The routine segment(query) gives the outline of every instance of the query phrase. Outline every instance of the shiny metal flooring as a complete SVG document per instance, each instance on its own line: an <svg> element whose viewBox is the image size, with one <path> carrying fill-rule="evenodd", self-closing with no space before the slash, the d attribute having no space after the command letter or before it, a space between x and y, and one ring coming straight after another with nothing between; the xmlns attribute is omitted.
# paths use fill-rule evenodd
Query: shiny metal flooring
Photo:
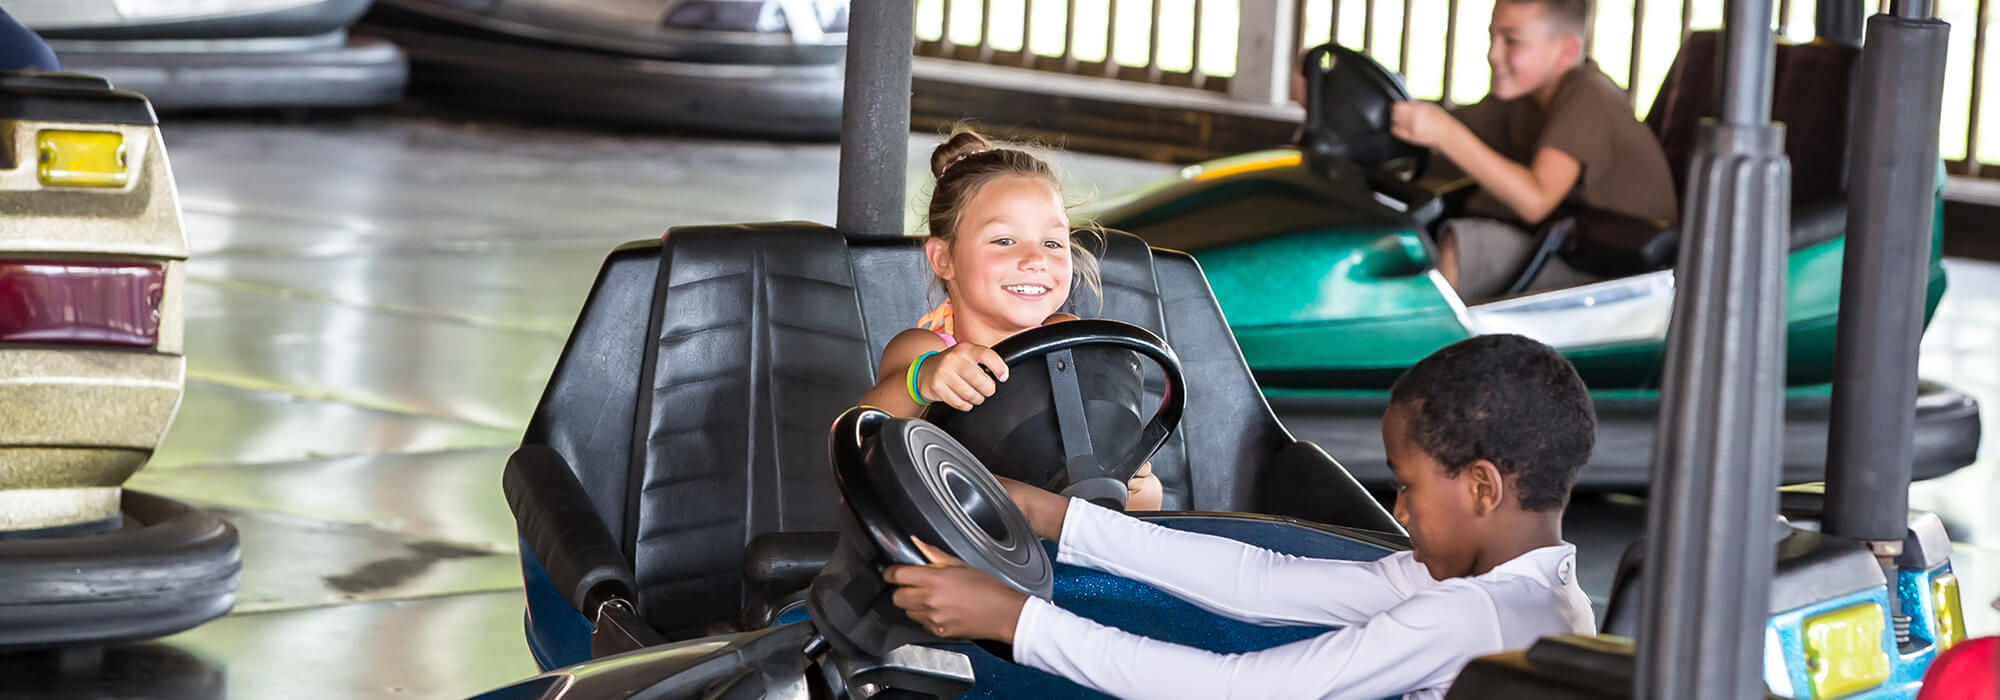
<svg viewBox="0 0 2000 700"><path fill-rule="evenodd" d="M176 424L154 461L130 485L214 507L241 530L246 565L239 603L231 616L165 640L112 649L99 667L63 675L52 655L0 656L0 698L461 698L535 673L520 634L522 609L512 522L499 488L499 473L537 398L603 254L619 242L656 236L670 225L787 219L832 220L837 152L833 146L741 143L392 117L331 122L185 121L165 128L194 254L187 293L189 388ZM1953 262L1952 290L1924 344L1924 374L1972 392L2000 416L2000 266ZM1974 632L2000 633L2000 616L1985 604L2000 593L2000 462L1991 449L1977 466L1913 489L1913 501L1951 520ZM1643 526L1643 505L1631 498L1585 497L1573 508L1568 536L1585 548L1587 589L1602 598L1618 554ZM1116 193L1172 172L1165 166L1067 154L1062 159L1073 194ZM928 181L923 164L934 138L912 138L911 183Z"/></svg>

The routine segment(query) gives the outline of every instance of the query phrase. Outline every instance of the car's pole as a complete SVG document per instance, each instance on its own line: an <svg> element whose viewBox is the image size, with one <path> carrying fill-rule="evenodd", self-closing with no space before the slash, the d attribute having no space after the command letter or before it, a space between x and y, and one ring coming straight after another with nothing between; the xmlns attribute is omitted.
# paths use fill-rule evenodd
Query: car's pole
<svg viewBox="0 0 2000 700"><path fill-rule="evenodd" d="M1783 151L1783 130L1769 122L1774 51L1771 0L1728 0L1724 31L1721 118L1704 124L1689 173L1672 319L1667 341L1666 380L1655 451L1639 634L1635 697L1657 699L1762 697L1764 631L1777 532L1777 487L1783 431L1785 261L1789 213L1789 165Z"/></svg>
<svg viewBox="0 0 2000 700"><path fill-rule="evenodd" d="M1815 7L1815 29L1817 38L1849 46L1860 46L1863 38L1863 21L1870 13L1862 0L1822 0Z"/></svg>
<svg viewBox="0 0 2000 700"><path fill-rule="evenodd" d="M1881 563L1892 571L1906 534L1918 356L1936 211L1940 114L1949 26L1931 17L1929 0L1898 0L1895 15L1878 15L1868 19L1851 132L1848 222L1836 342L1823 530L1869 542ZM1908 641L1907 619L1896 615L1898 641ZM1892 604L1898 592L1890 586Z"/></svg>
<svg viewBox="0 0 2000 700"><path fill-rule="evenodd" d="M907 157L909 145L914 3L907 0L868 0L851 3L845 71L836 227L846 234L876 237L903 235Z"/></svg>

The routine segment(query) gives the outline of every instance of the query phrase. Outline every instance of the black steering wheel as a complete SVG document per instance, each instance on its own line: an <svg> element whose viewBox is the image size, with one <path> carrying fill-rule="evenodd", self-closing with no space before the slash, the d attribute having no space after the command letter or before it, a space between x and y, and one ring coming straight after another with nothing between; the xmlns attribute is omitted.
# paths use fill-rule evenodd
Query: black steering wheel
<svg viewBox="0 0 2000 700"><path fill-rule="evenodd" d="M1301 68L1306 84L1306 118L1301 137L1301 149L1317 160L1345 160L1370 170L1399 159L1415 159L1412 179L1426 170L1430 150L1396 139L1391 132L1391 110L1394 104L1412 99L1401 78L1366 55L1335 43L1315 47L1304 56Z"/></svg>
<svg viewBox="0 0 2000 700"><path fill-rule="evenodd" d="M1052 594L1053 568L1025 517L990 472L955 439L925 420L895 417L871 406L851 408L835 421L828 441L838 488L861 534L889 564L920 565L931 563L911 541L913 536L942 549L1024 593L1046 598Z"/></svg>
<svg viewBox="0 0 2000 700"><path fill-rule="evenodd" d="M1089 319L1051 324L1014 335L992 348L1009 367L1009 380L1000 384L995 394L968 412L933 403L922 417L947 432L995 474L1122 511L1128 494L1125 484L1165 442L1178 425L1186 404L1185 378L1178 358L1159 336L1132 324L1109 320ZM1165 374L1166 391L1150 419L1141 424L1144 371L1139 359L1149 359Z"/></svg>
<svg viewBox="0 0 2000 700"><path fill-rule="evenodd" d="M829 433L829 448L836 484L844 505L836 549L809 588L805 604L817 630L838 654L880 660L892 650L907 645L944 641L911 622L893 603L892 589L880 576L884 567L897 564L920 566L932 563L913 542L914 537L953 555L1020 592L1045 599L1052 596L1054 576L1051 560L1023 515L991 473L950 436L922 419L898 418L873 407L857 406L840 415ZM1011 650L1003 645L982 643L1002 658L1011 658Z"/></svg>
<svg viewBox="0 0 2000 700"><path fill-rule="evenodd" d="M1306 103L1307 115L1298 143L1308 165L1323 175L1355 171L1373 191L1396 201L1400 212L1414 220L1421 231L1442 214L1443 204L1437 194L1414 183L1428 168L1431 151L1395 138L1391 130L1391 110L1396 103L1412 99L1401 78L1362 53L1334 44L1325 44L1308 51L1300 67L1307 87ZM1388 171L1387 165L1400 159L1412 163L1406 177Z"/></svg>

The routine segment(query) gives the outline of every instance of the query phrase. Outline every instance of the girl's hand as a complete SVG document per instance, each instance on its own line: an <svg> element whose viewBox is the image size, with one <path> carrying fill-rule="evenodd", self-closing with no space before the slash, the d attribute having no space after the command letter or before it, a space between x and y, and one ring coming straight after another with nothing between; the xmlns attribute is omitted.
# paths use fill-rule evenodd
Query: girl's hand
<svg viewBox="0 0 2000 700"><path fill-rule="evenodd" d="M939 637L959 639L989 639L1012 644L1016 626L1028 596L1012 589L985 573L913 537L913 541L932 563L923 567L902 565L886 567L883 580L897 587L891 601L905 611L912 620Z"/></svg>
<svg viewBox="0 0 2000 700"><path fill-rule="evenodd" d="M997 391L997 381L1004 382L1008 377L1008 367L992 349L986 346L962 342L924 360L917 376L917 387L926 400L945 403L960 411L969 411Z"/></svg>
<svg viewBox="0 0 2000 700"><path fill-rule="evenodd" d="M1015 480L995 476L1010 498L1023 513L1026 519L1037 536L1059 542L1069 503L1067 498Z"/></svg>
<svg viewBox="0 0 2000 700"><path fill-rule="evenodd" d="M1150 462L1146 462L1127 483L1128 492L1127 511L1157 511L1163 506L1163 487L1159 479L1152 474Z"/></svg>

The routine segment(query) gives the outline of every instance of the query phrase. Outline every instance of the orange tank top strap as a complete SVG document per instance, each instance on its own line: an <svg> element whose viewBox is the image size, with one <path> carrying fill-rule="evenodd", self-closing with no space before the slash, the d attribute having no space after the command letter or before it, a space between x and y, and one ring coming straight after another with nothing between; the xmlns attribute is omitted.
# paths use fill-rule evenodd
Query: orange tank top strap
<svg viewBox="0 0 2000 700"><path fill-rule="evenodd" d="M954 315L950 302L946 300L919 319L918 326L936 333L946 344L947 348L954 346L956 342L954 335L955 331L953 320Z"/></svg>

